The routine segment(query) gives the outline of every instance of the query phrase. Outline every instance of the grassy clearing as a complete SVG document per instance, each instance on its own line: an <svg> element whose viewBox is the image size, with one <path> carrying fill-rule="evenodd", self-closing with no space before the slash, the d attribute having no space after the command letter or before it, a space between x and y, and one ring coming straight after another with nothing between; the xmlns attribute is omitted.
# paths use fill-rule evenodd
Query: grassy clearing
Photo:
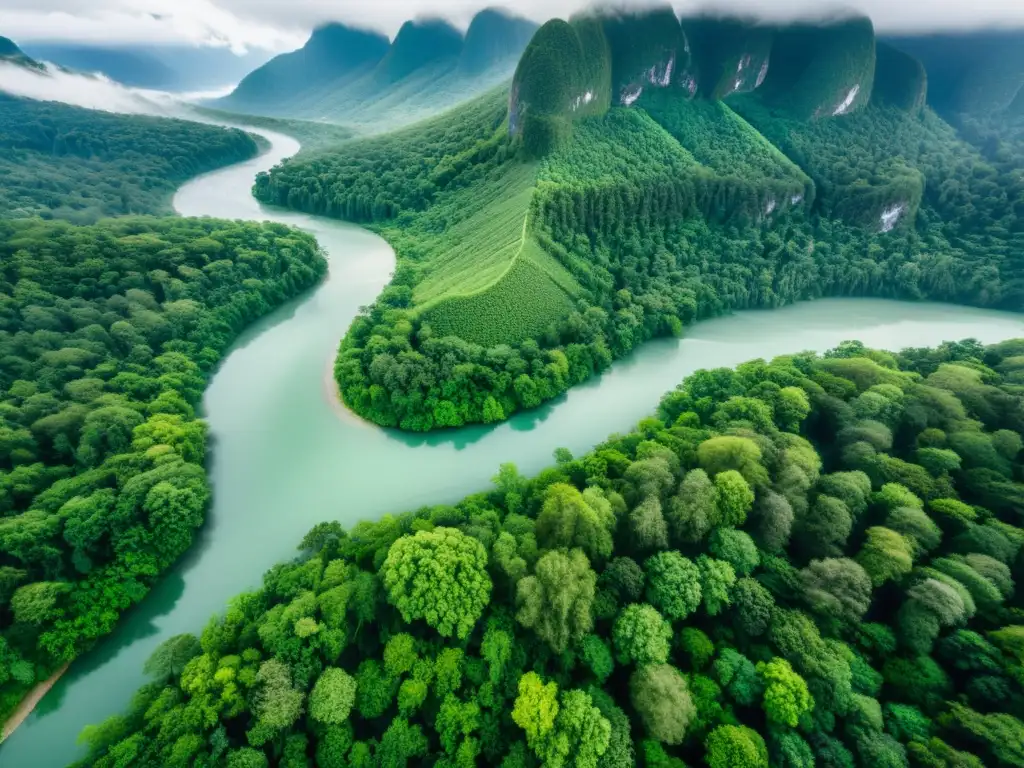
<svg viewBox="0 0 1024 768"><path fill-rule="evenodd" d="M536 166L516 163L500 177L485 184L476 184L456 194L442 206L448 213L442 234L429 242L424 257L423 279L414 289L414 303L423 310L447 296L475 293L498 280L509 268L522 246L527 215L536 177Z"/></svg>
<svg viewBox="0 0 1024 768"><path fill-rule="evenodd" d="M576 282L568 272L540 247L532 237L527 236L517 257L507 271L492 285L471 295L453 296L435 305L423 318L430 323L435 335L443 336L452 335L486 346L516 342L539 335L573 309L573 301L569 292L579 290Z"/></svg>

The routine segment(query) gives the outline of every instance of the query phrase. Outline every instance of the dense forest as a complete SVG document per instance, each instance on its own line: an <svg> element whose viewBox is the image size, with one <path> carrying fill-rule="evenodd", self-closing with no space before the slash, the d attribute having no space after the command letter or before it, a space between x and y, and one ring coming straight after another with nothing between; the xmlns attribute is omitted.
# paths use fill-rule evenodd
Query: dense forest
<svg viewBox="0 0 1024 768"><path fill-rule="evenodd" d="M0 220L0 716L6 716L28 689L110 632L121 613L141 600L157 577L188 548L204 517L210 494L204 465L207 443L205 425L195 414L208 376L237 334L255 319L316 283L327 270L314 238L279 225L196 219L123 217L88 226L38 220Z"/></svg>
<svg viewBox="0 0 1024 768"><path fill-rule="evenodd" d="M290 162L259 178L254 193L264 201L363 223L384 235L395 248L400 262L392 283L365 315L356 319L342 344L335 372L347 405L378 424L416 430L499 420L556 396L657 335L678 334L694 320L740 308L773 307L803 299L851 295L946 301L1019 310L1024 294L1024 183L1018 169L1024 152L1022 121L1000 116L964 125L966 139L929 109L915 114L876 104L840 118L807 123L744 94L726 103L682 100L668 91L646 94L630 107L576 120L571 138L538 162L526 161L503 121L506 92L496 91L440 118L398 133L352 143L307 160ZM535 175L519 253L543 251L563 272L544 280L495 281L487 296L477 277L522 262L511 243L520 236L519 223L494 231L523 187L507 186L528 171ZM471 251L478 270L469 276L457 260L446 257L456 249ZM446 286L451 299L439 324L435 286ZM479 215L479 203L503 200ZM487 334L457 331L473 327L489 329Z"/></svg>
<svg viewBox="0 0 1024 768"><path fill-rule="evenodd" d="M197 635L177 635L160 646L145 665L152 681L139 690L127 711L83 732L89 752L79 766L198 766L318 768L499 765L593 768L682 767L971 768L1024 765L1024 601L1024 483L1024 339L985 347L970 340L890 355L849 341L821 356L805 353L695 373L662 399L655 415L579 457L558 448L555 464L531 479L504 464L487 492L344 529L329 521L312 528L299 545L301 555L266 572L261 588L238 596Z"/></svg>
<svg viewBox="0 0 1024 768"><path fill-rule="evenodd" d="M183 182L197 175L256 156L259 147L253 137L243 132L181 120L116 114L55 103L16 98L0 94L0 217L17 218L38 216L86 224L111 215L171 213L171 197Z"/></svg>

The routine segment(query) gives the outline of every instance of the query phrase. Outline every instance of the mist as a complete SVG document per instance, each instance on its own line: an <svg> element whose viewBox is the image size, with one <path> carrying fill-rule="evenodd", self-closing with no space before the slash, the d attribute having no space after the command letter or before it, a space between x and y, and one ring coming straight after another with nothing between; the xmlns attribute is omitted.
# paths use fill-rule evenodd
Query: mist
<svg viewBox="0 0 1024 768"><path fill-rule="evenodd" d="M177 94L126 87L100 74L84 74L65 70L46 62L44 71L0 61L0 92L13 96L42 101L54 101L85 108L125 114L137 114L196 119L189 107L188 101L225 95L231 88L209 93Z"/></svg>

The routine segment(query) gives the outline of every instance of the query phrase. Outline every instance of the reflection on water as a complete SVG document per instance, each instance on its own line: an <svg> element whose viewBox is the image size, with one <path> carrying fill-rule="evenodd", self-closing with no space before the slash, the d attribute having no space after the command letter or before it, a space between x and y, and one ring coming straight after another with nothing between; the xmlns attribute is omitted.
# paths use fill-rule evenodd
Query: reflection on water
<svg viewBox="0 0 1024 768"><path fill-rule="evenodd" d="M75 740L82 727L124 709L142 680L142 665L155 646L171 635L198 630L236 593L258 584L263 570L295 553L294 546L314 523L333 518L348 526L360 519L458 499L485 487L502 462L512 461L527 475L549 465L554 447L566 447L578 455L614 432L623 432L652 411L661 395L698 367L730 366L751 359L811 349L822 351L850 338L890 349L971 337L990 342L1024 334L1019 316L952 306L852 299L823 300L770 311L746 312L697 324L684 339L655 340L599 377L534 411L517 415L505 424L427 435L409 435L340 416L325 394L324 372L359 305L370 304L393 270L393 253L381 239L356 227L262 207L249 195L253 175L298 149L295 141L270 133L274 148L264 157L196 180L179 191L175 205L182 214L275 220L309 229L330 255L329 279L308 295L283 308L245 334L212 380L203 402L213 442L210 469L215 501L195 546L139 606L124 617L115 633L75 664L21 728L0 749L0 765L11 768L64 766L78 755Z"/></svg>

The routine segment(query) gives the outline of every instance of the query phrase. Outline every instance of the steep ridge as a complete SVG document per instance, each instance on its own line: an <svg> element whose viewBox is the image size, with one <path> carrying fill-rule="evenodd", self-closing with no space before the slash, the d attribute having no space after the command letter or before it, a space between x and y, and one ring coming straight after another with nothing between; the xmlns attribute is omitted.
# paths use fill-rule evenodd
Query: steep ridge
<svg viewBox="0 0 1024 768"><path fill-rule="evenodd" d="M0 61L12 62L24 66L29 66L35 68L42 68L42 65L26 55L14 41L8 38L0 36Z"/></svg>
<svg viewBox="0 0 1024 768"><path fill-rule="evenodd" d="M700 16L682 19L682 26L691 49L693 74L692 91L710 99L721 99L732 94L748 92L760 87L768 73L775 31L769 27L736 18Z"/></svg>
<svg viewBox="0 0 1024 768"><path fill-rule="evenodd" d="M378 64L388 52L391 43L381 34L332 23L317 28L303 47L295 51L279 55L245 77L231 94L220 102L221 107L243 111L271 108L276 104L285 103L305 91L330 85L337 86L355 74L364 72Z"/></svg>
<svg viewBox="0 0 1024 768"><path fill-rule="evenodd" d="M760 94L773 106L784 109L799 119L810 119L848 114L858 111L869 103L874 82L876 61L873 25L865 16L820 25L796 24L780 28L776 31L771 54L771 61Z"/></svg>
<svg viewBox="0 0 1024 768"><path fill-rule="evenodd" d="M316 33L302 50L277 57L247 78L231 96L209 104L217 108L269 116L337 122L371 133L391 129L434 115L482 93L510 77L536 25L506 12L488 9L476 14L465 36L441 18L405 22L391 44L380 34L353 30L339 24L328 25ZM267 86L280 80L280 88Z"/></svg>
<svg viewBox="0 0 1024 768"><path fill-rule="evenodd" d="M375 74L383 85L397 82L420 68L432 65L454 66L455 60L461 55L463 42L462 35L451 24L441 19L426 19L405 22L400 29L388 52L377 67Z"/></svg>
<svg viewBox="0 0 1024 768"><path fill-rule="evenodd" d="M927 71L921 61L889 44L879 40L876 47L876 69L872 99L872 103L891 106L907 111L918 111L926 103L928 87Z"/></svg>
<svg viewBox="0 0 1024 768"><path fill-rule="evenodd" d="M538 25L532 21L514 16L497 9L484 9L474 16L467 30L459 63L460 70L469 75L478 75L495 66L508 66L509 62L515 63L529 42Z"/></svg>

